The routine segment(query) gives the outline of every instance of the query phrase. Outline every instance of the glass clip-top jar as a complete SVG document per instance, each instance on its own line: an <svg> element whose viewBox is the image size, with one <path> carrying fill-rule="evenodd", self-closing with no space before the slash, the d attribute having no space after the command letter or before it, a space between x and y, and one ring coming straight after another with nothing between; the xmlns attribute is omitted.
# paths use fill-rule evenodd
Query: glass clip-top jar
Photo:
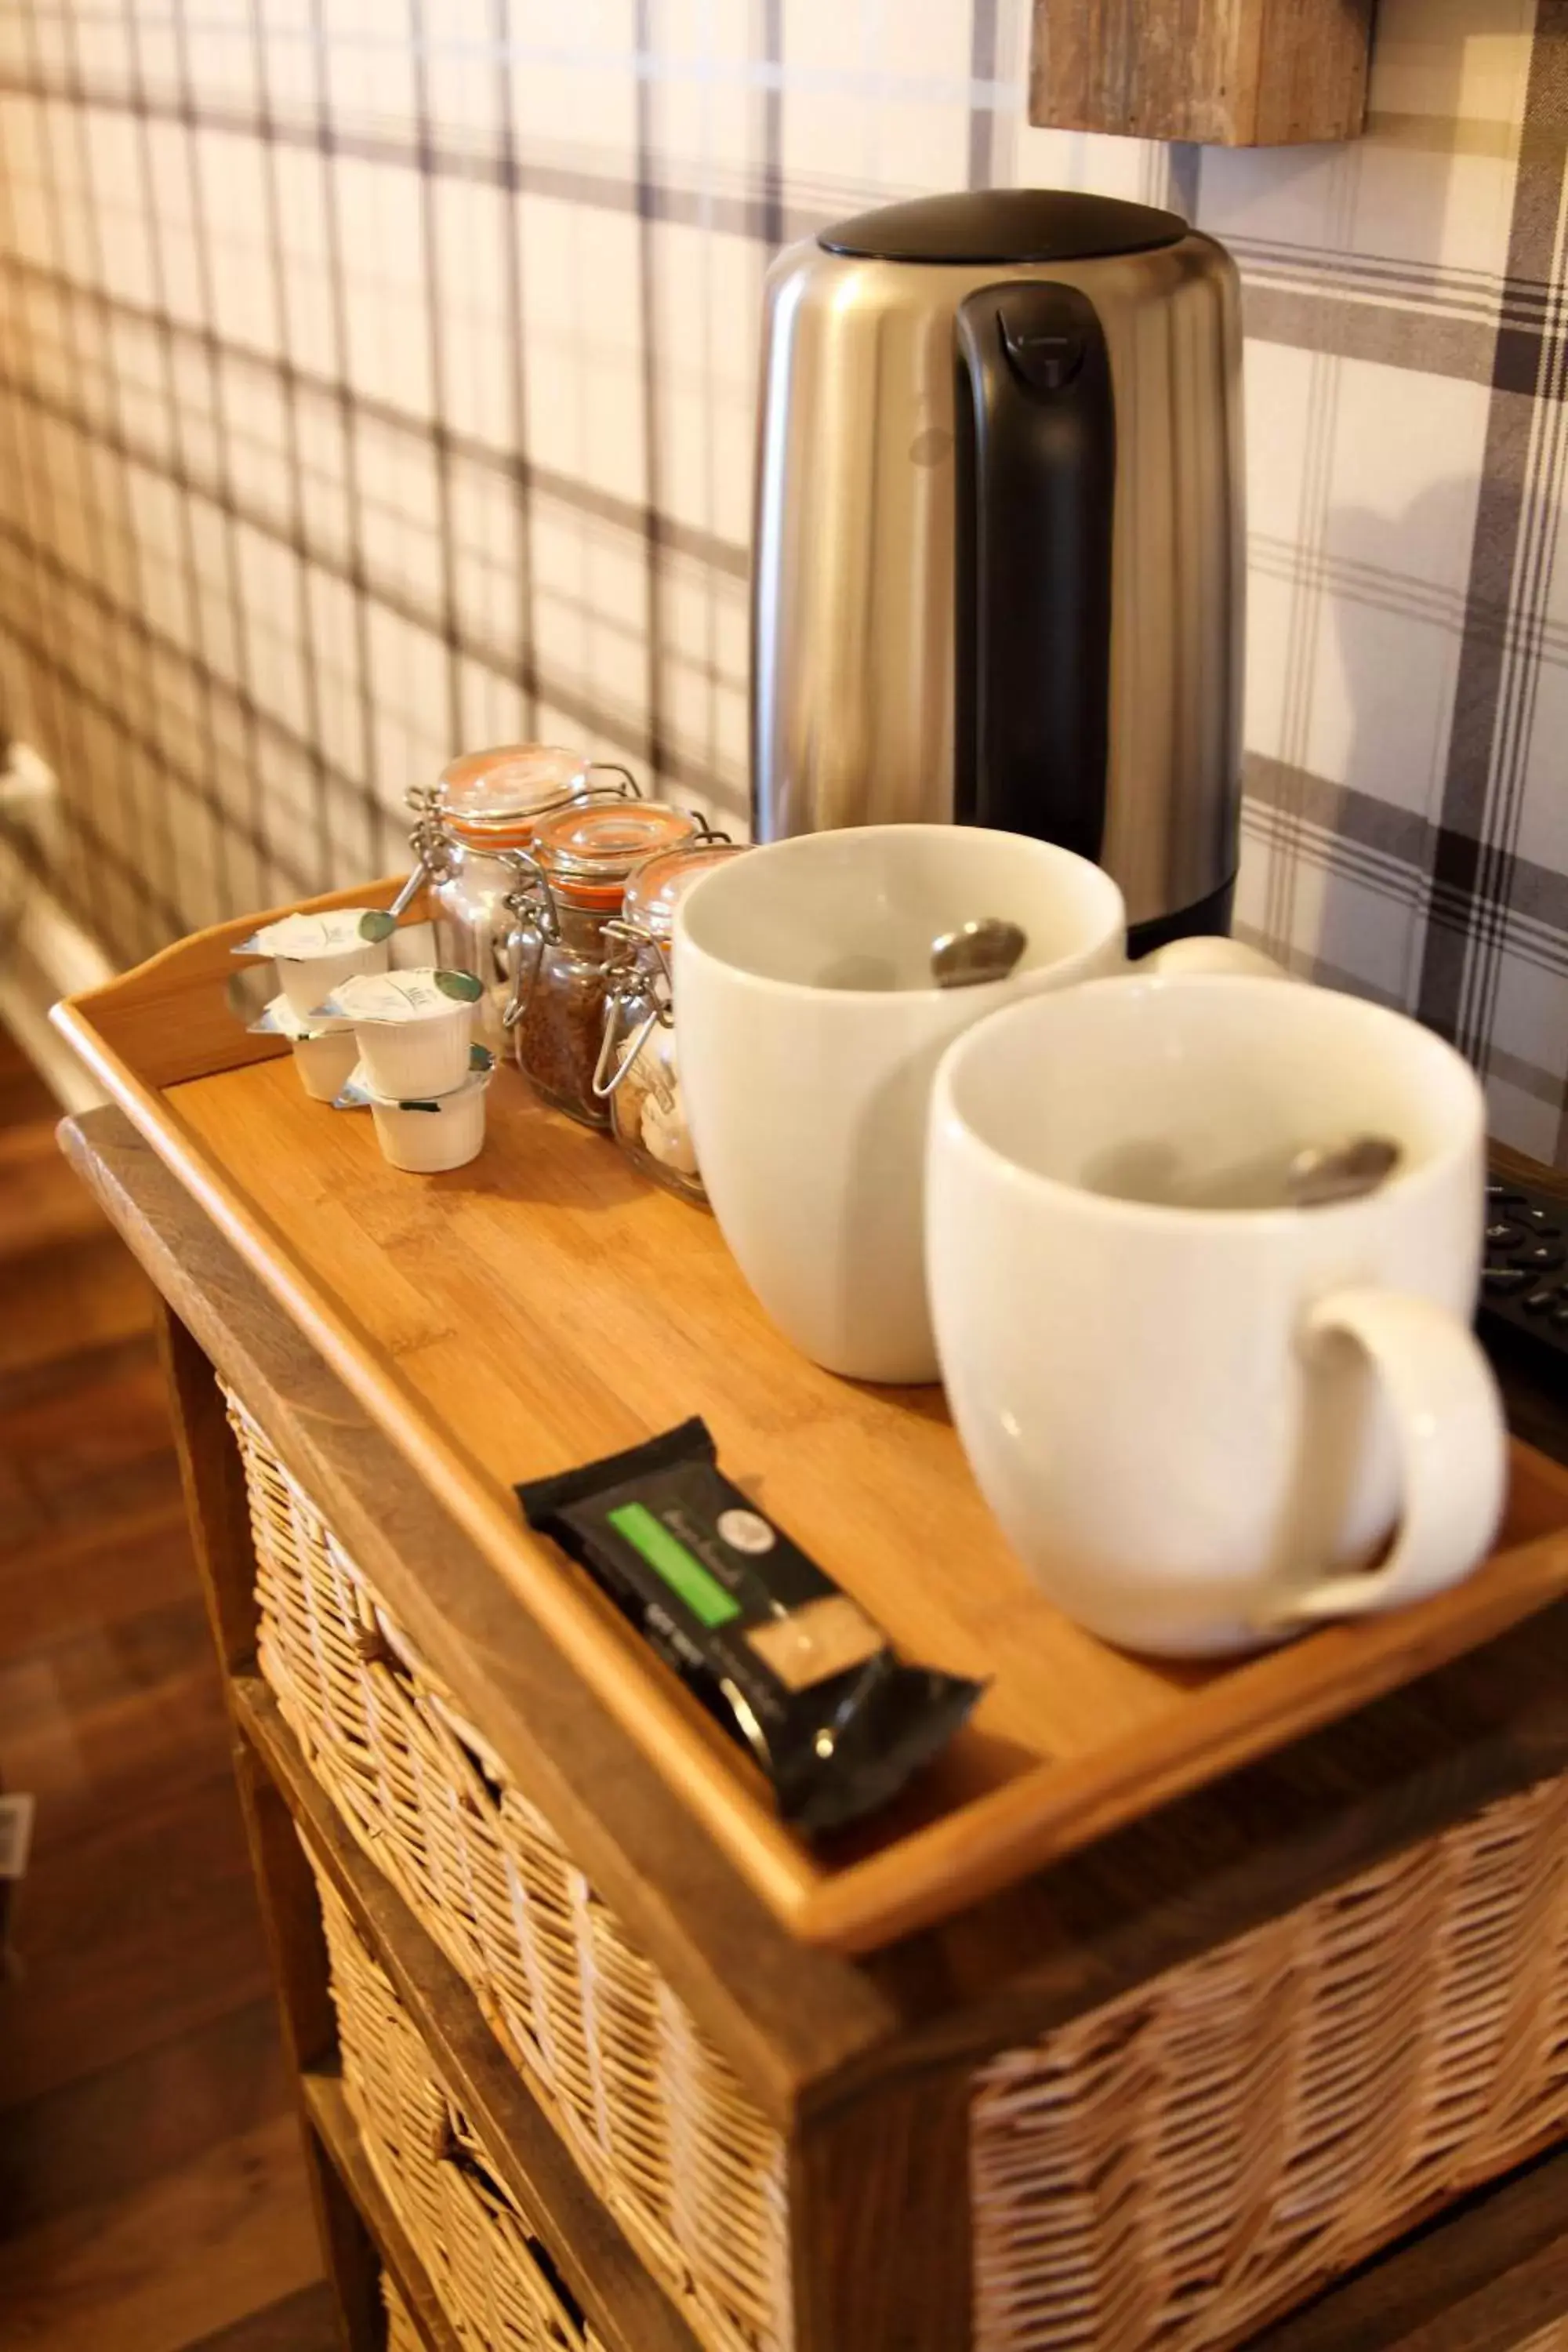
<svg viewBox="0 0 1568 2352"><path fill-rule="evenodd" d="M678 1036L669 953L676 906L687 888L715 864L745 853L745 845L710 841L660 854L637 869L626 887L622 916L605 926L612 950L603 1035L594 1082L595 1097L609 1106L612 1132L628 1157L648 1178L700 1206L708 1204L684 1109L678 1058Z"/></svg>
<svg viewBox="0 0 1568 2352"><path fill-rule="evenodd" d="M591 1127L608 1128L610 1112L595 1090L612 958L618 950L605 928L621 915L626 884L636 870L658 853L721 838L695 813L657 802L615 803L589 801L569 805L541 820L524 860L530 877L512 900L520 919L508 942L512 987L503 1023L516 1031L518 1063L543 1099Z"/></svg>
<svg viewBox="0 0 1568 2352"><path fill-rule="evenodd" d="M500 1046L502 1013L510 992L508 945L513 919L510 898L531 878L531 868L522 861L542 817L578 801L637 799L637 787L628 770L560 746L505 745L464 754L449 762L432 787L408 794L417 820L410 837L416 862L409 896L422 879L429 880L437 966L473 972L483 986L475 1031L493 1050Z"/></svg>

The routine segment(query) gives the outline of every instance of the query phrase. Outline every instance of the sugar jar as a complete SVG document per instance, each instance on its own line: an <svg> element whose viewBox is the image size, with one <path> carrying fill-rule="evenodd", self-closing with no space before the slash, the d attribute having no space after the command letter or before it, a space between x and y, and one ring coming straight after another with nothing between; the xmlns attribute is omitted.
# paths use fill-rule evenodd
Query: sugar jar
<svg viewBox="0 0 1568 2352"><path fill-rule="evenodd" d="M419 820L411 838L421 869L428 878L436 940L435 961L441 968L471 971L486 989L476 1020L476 1034L494 1049L501 1043L501 1016L509 992L507 953L513 916L507 900L529 877L517 854L528 850L540 818L577 800L636 798L637 788L628 771L611 763L590 761L579 751L551 745L505 745L463 754L447 764L431 789L409 795Z"/></svg>
<svg viewBox="0 0 1568 2352"><path fill-rule="evenodd" d="M595 1094L594 1082L602 1044L610 958L617 950L605 927L620 916L627 880L651 856L716 836L694 813L657 802L606 803L590 800L574 803L539 821L525 859L532 877L515 901L521 918L509 943L513 991L505 1011L505 1025L516 1028L518 1064L543 1099L595 1128L609 1126L609 1108Z"/></svg>
<svg viewBox="0 0 1568 2352"><path fill-rule="evenodd" d="M745 853L745 845L704 842L659 854L637 869L626 888L622 917L605 927L614 946L595 1092L610 1108L612 1132L631 1160L652 1180L696 1204L707 1205L681 1094L668 951L676 905L686 888L716 863Z"/></svg>

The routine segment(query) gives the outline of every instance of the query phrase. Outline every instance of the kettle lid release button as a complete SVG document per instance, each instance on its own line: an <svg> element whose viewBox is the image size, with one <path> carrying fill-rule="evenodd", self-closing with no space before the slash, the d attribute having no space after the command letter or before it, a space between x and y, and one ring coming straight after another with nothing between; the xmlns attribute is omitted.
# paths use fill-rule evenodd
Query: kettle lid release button
<svg viewBox="0 0 1568 2352"><path fill-rule="evenodd" d="M1085 354L1085 341L1079 333L1058 331L1030 332L1011 327L1001 314L997 315L1004 352L1015 373L1036 392L1058 394L1070 384L1081 368Z"/></svg>

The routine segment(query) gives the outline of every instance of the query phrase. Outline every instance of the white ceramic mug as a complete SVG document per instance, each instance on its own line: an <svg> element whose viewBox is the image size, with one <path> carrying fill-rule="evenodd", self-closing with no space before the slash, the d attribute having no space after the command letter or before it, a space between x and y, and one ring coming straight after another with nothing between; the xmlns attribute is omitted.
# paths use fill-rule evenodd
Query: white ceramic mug
<svg viewBox="0 0 1568 2352"><path fill-rule="evenodd" d="M706 1191L725 1239L763 1307L796 1346L822 1365L850 1377L899 1383L934 1381L938 1367L924 1286L923 1177L929 1088L942 1053L954 1037L999 1007L1124 965L1126 909L1116 884L1090 862L1051 845L1007 833L938 824L853 828L792 838L718 865L680 899L674 924L675 1014L685 1104ZM1014 920L1028 939L1020 965L1004 981L943 991L929 981L932 940L974 918ZM1181 941L1184 958L1255 965L1262 961L1229 940Z"/></svg>
<svg viewBox="0 0 1568 2352"><path fill-rule="evenodd" d="M1006 1011L953 1045L933 1088L928 1196L929 1276L943 1375L961 1438L984 1496L1038 1585L1068 1614L1111 1642L1164 1654L1216 1654L1254 1646L1307 1621L1383 1610L1458 1581L1487 1551L1503 1506L1507 1446L1496 1385L1469 1326L1479 1279L1485 1181L1483 1095L1459 1055L1405 1016L1331 991L1251 980L1131 975ZM1279 1198L1279 1179L1296 1150L1369 1134L1396 1140L1401 1161L1375 1192L1331 1206L1211 1205Z"/></svg>

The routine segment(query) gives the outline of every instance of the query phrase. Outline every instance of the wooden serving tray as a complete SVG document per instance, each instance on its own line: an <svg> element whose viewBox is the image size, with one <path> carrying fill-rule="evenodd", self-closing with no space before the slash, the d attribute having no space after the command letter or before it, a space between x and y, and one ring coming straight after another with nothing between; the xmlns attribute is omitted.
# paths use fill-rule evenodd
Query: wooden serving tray
<svg viewBox="0 0 1568 2352"><path fill-rule="evenodd" d="M645 1184L611 1143L539 1107L515 1068L496 1073L484 1153L468 1168L430 1179L386 1168L366 1115L339 1114L304 1096L282 1039L247 1034L227 1005L232 945L255 927L250 917L182 941L131 973L56 1008L61 1032L779 1917L804 1940L863 1952L953 1913L1171 1798L1350 1711L1479 1643L1568 1590L1568 1473L1518 1442L1500 1549L1463 1586L1393 1615L1322 1630L1251 1660L1176 1664L1131 1657L1074 1627L1036 1591L1006 1547L969 1475L938 1390L879 1390L839 1381L797 1355L756 1307L710 1219ZM917 1660L991 1680L972 1723L907 1796L856 1835L814 1852L777 1820L763 1780L639 1643L577 1569L521 1526L511 1484L626 1446L696 1412L714 1430L721 1461ZM317 898L314 908L390 899L395 881Z"/></svg>

